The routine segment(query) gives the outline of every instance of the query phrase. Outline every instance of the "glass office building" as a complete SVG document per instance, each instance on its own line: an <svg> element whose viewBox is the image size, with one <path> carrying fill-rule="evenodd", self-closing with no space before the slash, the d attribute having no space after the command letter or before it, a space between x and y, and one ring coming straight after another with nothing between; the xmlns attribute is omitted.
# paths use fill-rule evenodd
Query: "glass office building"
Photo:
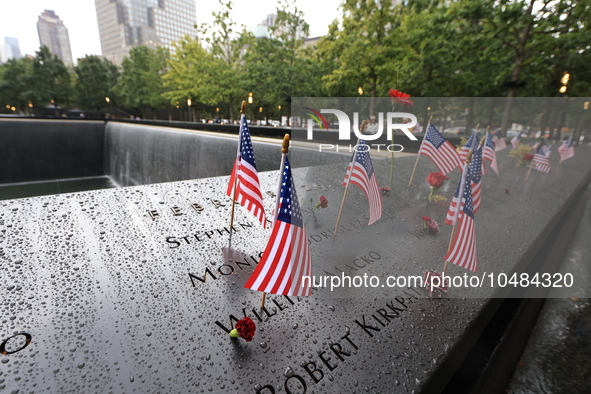
<svg viewBox="0 0 591 394"><path fill-rule="evenodd" d="M154 48L159 46L173 50L172 43L186 35L195 36L196 8L194 0L95 0L99 31L101 43L102 55L116 64L120 65L124 57L128 55L130 48L144 45Z"/></svg>
<svg viewBox="0 0 591 394"><path fill-rule="evenodd" d="M59 58L67 65L71 66L73 62L70 44L68 31L63 22L55 12L51 10L45 10L38 18L37 26L40 43L40 46L47 46L51 52Z"/></svg>

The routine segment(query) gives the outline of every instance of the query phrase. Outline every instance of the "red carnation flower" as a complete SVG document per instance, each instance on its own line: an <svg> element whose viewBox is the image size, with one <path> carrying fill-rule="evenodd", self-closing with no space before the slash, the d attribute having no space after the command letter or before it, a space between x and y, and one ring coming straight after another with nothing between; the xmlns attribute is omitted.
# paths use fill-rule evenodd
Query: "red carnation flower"
<svg viewBox="0 0 591 394"><path fill-rule="evenodd" d="M234 329L230 332L230 336L234 338L240 337L244 339L248 342L252 341L256 330L256 326L254 322L248 317L244 317L243 319L239 320L236 324Z"/></svg>
<svg viewBox="0 0 591 394"><path fill-rule="evenodd" d="M444 180L449 180L450 178L439 172L430 172L426 180L432 187L437 188L441 187L443 184Z"/></svg>
<svg viewBox="0 0 591 394"><path fill-rule="evenodd" d="M320 199L320 207L322 208L326 208L328 205L328 200L325 196L321 196Z"/></svg>
<svg viewBox="0 0 591 394"><path fill-rule="evenodd" d="M383 187L379 187L379 191L383 193L383 194L387 194L387 193L391 192L392 189L391 188L386 186L381 186Z"/></svg>
<svg viewBox="0 0 591 394"><path fill-rule="evenodd" d="M525 154L523 158L523 160L529 162L533 159L533 155L531 154Z"/></svg>
<svg viewBox="0 0 591 394"><path fill-rule="evenodd" d="M433 233L438 234L440 231L437 222L431 218L427 216L423 216L422 218L424 222L424 228L427 229Z"/></svg>
<svg viewBox="0 0 591 394"><path fill-rule="evenodd" d="M410 100L410 95L394 89L390 89L389 94L390 97L392 102L396 102L401 104L405 106L412 106L413 104L412 100Z"/></svg>

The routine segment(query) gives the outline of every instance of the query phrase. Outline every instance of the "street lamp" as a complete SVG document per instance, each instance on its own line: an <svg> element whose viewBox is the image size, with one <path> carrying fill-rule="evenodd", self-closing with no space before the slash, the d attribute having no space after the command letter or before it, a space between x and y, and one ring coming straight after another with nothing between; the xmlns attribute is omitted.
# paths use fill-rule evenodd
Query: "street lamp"
<svg viewBox="0 0 591 394"><path fill-rule="evenodd" d="M192 101L189 97L187 100L188 109L189 113L189 121L194 121L193 116L191 105L192 105Z"/></svg>
<svg viewBox="0 0 591 394"><path fill-rule="evenodd" d="M567 89L567 86L570 79L570 75L568 72L564 72L563 77L562 75L561 81L562 85L559 90L559 93L563 94L566 93Z"/></svg>
<svg viewBox="0 0 591 394"><path fill-rule="evenodd" d="M359 95L363 95L364 92L362 87L359 87L358 90Z"/></svg>
<svg viewBox="0 0 591 394"><path fill-rule="evenodd" d="M567 72L565 72L561 80L561 81L563 85L567 85L569 81L570 77L570 74Z"/></svg>
<svg viewBox="0 0 591 394"><path fill-rule="evenodd" d="M249 93L248 96L248 103L251 104L253 103L253 93Z"/></svg>
<svg viewBox="0 0 591 394"><path fill-rule="evenodd" d="M108 103L110 103L110 98L109 97L105 97L105 101Z"/></svg>

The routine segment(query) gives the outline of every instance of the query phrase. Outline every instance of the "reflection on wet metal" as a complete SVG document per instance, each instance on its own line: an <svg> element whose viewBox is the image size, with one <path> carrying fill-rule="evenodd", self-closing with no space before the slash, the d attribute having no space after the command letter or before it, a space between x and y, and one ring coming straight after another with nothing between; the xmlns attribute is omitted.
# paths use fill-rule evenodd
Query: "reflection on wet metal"
<svg viewBox="0 0 591 394"><path fill-rule="evenodd" d="M1 318L0 340L6 353L1 356L0 390L27 392L246 392L256 393L409 392L420 389L474 320L487 299L426 299L423 289L409 288L347 289L337 298L318 288L311 297L267 296L266 308L259 308L259 294L242 287L258 262L271 230L262 228L245 209L237 209L233 228L228 225L230 201L224 194L228 177L206 179L4 201L0 202ZM360 190L350 194L336 239L332 232L338 203L313 213L302 206L315 270L319 274L413 275L441 267L449 229L443 228L441 236L415 236L424 215L439 219L445 215L447 203L427 204L429 186L425 181L408 190L404 187L414 162L404 158L399 161L392 194L384 198L384 218L367 228L367 200ZM483 206L480 223L482 266L489 270L509 270L538 235L532 228L541 230L587 172L582 164L590 157L580 153L566 164L572 175L532 181L529 191L514 185L509 196L493 177L484 178ZM341 197L345 165L297 169L294 173L300 201L317 201L322 194L332 203ZM228 333L243 316L248 316L258 325L253 342L230 338ZM259 173L262 191L274 191L277 172ZM374 161L378 179L389 179L389 161ZM264 192L263 202L268 212L273 208L274 198ZM418 170L416 179L425 179L431 168L426 165ZM499 161L510 179L513 161ZM522 217L507 228L504 219ZM450 267L451 273L464 274L459 267ZM233 250L226 250L230 232ZM451 175L456 183L460 173ZM547 181L557 186L549 190Z"/></svg>
<svg viewBox="0 0 591 394"><path fill-rule="evenodd" d="M548 299L537 322L519 365L509 386L509 393L529 393L533 392L556 393L581 393L588 392L591 385L591 299L578 298ZM591 205L591 187L587 194L587 203L585 211L567 255L563 262L561 272L570 272L580 279L577 284L588 289L591 284L591 266L588 261L591 254ZM560 296L560 293L552 296Z"/></svg>

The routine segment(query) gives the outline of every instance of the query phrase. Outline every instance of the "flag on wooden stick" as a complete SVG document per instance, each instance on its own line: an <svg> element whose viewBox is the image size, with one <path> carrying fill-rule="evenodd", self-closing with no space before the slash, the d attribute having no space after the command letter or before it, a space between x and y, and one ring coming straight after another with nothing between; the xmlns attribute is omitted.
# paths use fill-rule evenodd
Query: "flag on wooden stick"
<svg viewBox="0 0 591 394"><path fill-rule="evenodd" d="M575 150L572 136L563 142L563 143L557 150L559 154L560 158L560 162L566 160L575 156Z"/></svg>
<svg viewBox="0 0 591 394"><path fill-rule="evenodd" d="M499 138L496 135L492 137L492 140L495 146L495 151L499 151L504 149L507 148L507 145L504 137Z"/></svg>
<svg viewBox="0 0 591 394"><path fill-rule="evenodd" d="M547 173L551 173L551 166L549 162L548 155L547 157L548 148L543 140L539 144L533 158L533 162L534 168L540 171Z"/></svg>
<svg viewBox="0 0 591 394"><path fill-rule="evenodd" d="M458 196L457 202L460 203L461 197L461 205L457 211L457 227L456 231L444 260L475 272L477 271L478 265L476 245L475 223L474 214L474 207L472 193L472 171L480 166L473 167L467 166L465 179L461 181L456 192Z"/></svg>
<svg viewBox="0 0 591 394"><path fill-rule="evenodd" d="M279 180L281 187L280 191L277 217L274 222L271 236L262 257L256 268L246 283L244 287L263 292L294 296L307 296L311 294L311 281L302 281L303 276L312 277L311 257L306 232L303 225L303 218L299 204L288 158L285 157L284 167Z"/></svg>
<svg viewBox="0 0 591 394"><path fill-rule="evenodd" d="M479 148L473 151L472 160L469 165L469 172L471 181L473 204L473 212L476 213L480 209L481 203L482 178L483 160L483 149L481 145Z"/></svg>
<svg viewBox="0 0 591 394"><path fill-rule="evenodd" d="M468 154L468 152L475 150L475 147L479 146L478 145L478 140L475 132L474 131L464 146L463 145L458 153L461 161L463 163L464 163Z"/></svg>
<svg viewBox="0 0 591 394"><path fill-rule="evenodd" d="M437 130L434 125L430 123L419 153L429 157L437 167L442 174L446 175L457 167L462 168L462 163L458 154L451 143L448 142Z"/></svg>
<svg viewBox="0 0 591 394"><path fill-rule="evenodd" d="M243 113L240 120L239 139L239 144L236 158L226 193L231 198L239 203L252 213L263 225L266 229L266 216L262 200L262 196L254 154L246 118Z"/></svg>
<svg viewBox="0 0 591 394"><path fill-rule="evenodd" d="M499 175L498 164L496 159L496 155L495 144L490 134L491 133L487 133L485 142L484 146L483 155L484 160L490 161L490 166L497 175ZM483 168L484 171L484 165Z"/></svg>
<svg viewBox="0 0 591 394"><path fill-rule="evenodd" d="M359 140L356 147L367 146L367 151L359 151L354 153L350 162L342 185L346 187L348 182L361 188L368 198L369 206L369 221L368 225L375 223L382 216L382 203L376 176L370 156L369 149L364 140Z"/></svg>

